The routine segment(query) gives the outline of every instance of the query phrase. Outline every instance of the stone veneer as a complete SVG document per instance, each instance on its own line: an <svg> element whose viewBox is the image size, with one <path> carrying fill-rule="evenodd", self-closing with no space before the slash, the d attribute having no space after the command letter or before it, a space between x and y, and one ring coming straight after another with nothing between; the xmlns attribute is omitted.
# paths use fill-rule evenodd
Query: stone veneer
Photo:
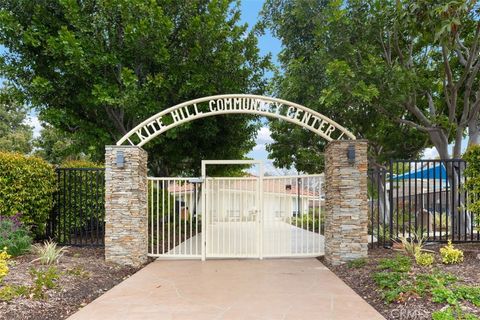
<svg viewBox="0 0 480 320"><path fill-rule="evenodd" d="M367 176L368 163L367 156L367 141L361 140L339 140L330 142L327 146L325 152L325 185L326 195L325 238L325 258L327 262L336 265L367 256L368 238L367 230L368 226L368 209ZM352 165L347 158L348 149L351 144L355 150L355 161Z"/></svg>
<svg viewBox="0 0 480 320"><path fill-rule="evenodd" d="M105 260L123 265L139 266L147 261L147 162L147 152L141 148L134 146L106 146L105 165ZM116 167L116 156L118 151L123 151L125 160L123 168Z"/></svg>

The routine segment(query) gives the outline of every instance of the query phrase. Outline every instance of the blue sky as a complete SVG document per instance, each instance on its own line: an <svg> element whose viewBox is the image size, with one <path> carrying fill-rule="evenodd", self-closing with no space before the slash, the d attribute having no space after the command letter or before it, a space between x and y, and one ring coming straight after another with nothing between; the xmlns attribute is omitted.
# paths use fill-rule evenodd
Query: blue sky
<svg viewBox="0 0 480 320"><path fill-rule="evenodd" d="M271 165L267 159L269 155L265 149L266 144L272 142L268 126L263 126L258 133L256 141L256 145L252 151L247 154L248 157L258 160L263 160L267 162L266 167L267 171L275 171L275 168ZM259 14L262 8L264 1L256 0L243 0L241 3L241 13L242 22L247 23L251 28L256 24L259 19ZM262 55L266 55L270 53L272 56L274 64L277 64L277 56L281 49L281 44L280 40L274 37L268 32L266 34L258 39L259 48Z"/></svg>

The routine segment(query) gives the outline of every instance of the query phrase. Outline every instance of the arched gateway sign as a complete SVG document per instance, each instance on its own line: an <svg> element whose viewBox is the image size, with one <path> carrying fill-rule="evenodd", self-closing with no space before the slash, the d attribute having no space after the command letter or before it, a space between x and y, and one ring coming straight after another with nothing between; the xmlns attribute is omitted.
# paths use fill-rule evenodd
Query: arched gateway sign
<svg viewBox="0 0 480 320"><path fill-rule="evenodd" d="M353 134L329 118L303 106L279 99L254 95L232 94L206 97L182 103L160 112L141 123L130 131L113 146L106 146L105 163L105 260L121 264L139 266L147 261L147 254L179 252L190 257L201 251L201 257L214 256L213 244L217 243L217 248L229 248L218 235L216 243L213 236L215 230L226 230L231 227L231 223L237 223L240 237L239 245L245 240L246 245L234 253L243 257L243 248L261 258L264 253L271 252L263 245L271 241L274 257L279 255L277 244L282 243L287 253L298 252L298 245L276 241L280 239L299 239L290 232L294 227L284 219L298 218L291 212L293 205L286 205L286 209L279 210L277 206L288 202L275 199L264 202L264 195L275 196L280 193L282 199L297 199L297 215L315 214L315 205L324 207L325 217L324 235L316 235L317 245L311 247L320 248L320 240L323 236L325 259L334 265L366 256L368 242L367 141L357 140ZM298 176L283 186L278 178L263 181L263 176L241 178L243 182L233 179L225 184L225 178L214 178L223 183L214 185L208 183L214 181L203 172L202 179L147 177L148 153L140 147L163 132L192 120L222 114L249 114L274 118L298 125L311 131L329 141L325 149L325 199L323 205L319 192L311 194L309 188L312 177L299 184ZM201 221L201 229L193 232L189 210L201 209L195 213L195 221ZM202 206L186 205L197 201L199 187L202 191ZM279 239L273 241L267 234L274 226ZM218 201L209 212L207 199ZM207 197L212 190L217 190L217 197ZM287 216L278 220L277 212L284 212ZM240 199L249 200L248 205L239 205ZM311 236L302 231L302 240ZM181 200L170 201L179 193ZM235 237L232 244L235 251L237 242ZM218 195L227 195L221 202ZM172 213L174 228L170 227ZM222 202L223 210L216 209ZM317 200L304 200L311 196ZM180 228L175 228L175 223L180 223ZM168 205L166 211L164 205L165 199ZM168 209L171 201L174 209ZM297 192L292 188L297 184ZM227 204L232 200L232 208ZM185 236L179 235L182 229ZM226 184L230 190L226 193ZM185 226L189 222L190 230ZM308 242L306 248L311 248Z"/></svg>
<svg viewBox="0 0 480 320"><path fill-rule="evenodd" d="M346 139L350 139L355 140L355 136L343 127L334 121L315 111L295 103L280 99L255 95L235 94L221 95L200 98L176 105L153 116L138 125L118 141L116 145L121 145L127 142L132 145L142 146L149 141L158 135L174 127L193 120L205 117L224 114L252 114L281 119L286 121L303 127L319 135L328 141Z"/></svg>

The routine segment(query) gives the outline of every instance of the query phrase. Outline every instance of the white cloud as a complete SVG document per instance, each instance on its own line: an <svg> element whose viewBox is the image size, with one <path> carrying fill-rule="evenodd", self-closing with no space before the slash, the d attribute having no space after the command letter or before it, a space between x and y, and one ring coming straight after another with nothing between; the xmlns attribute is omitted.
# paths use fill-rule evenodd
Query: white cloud
<svg viewBox="0 0 480 320"><path fill-rule="evenodd" d="M434 147L430 148L428 148L424 149L422 159L434 159L438 158L439 155L437 149Z"/></svg>
<svg viewBox="0 0 480 320"><path fill-rule="evenodd" d="M263 145L274 142L271 136L271 132L268 126L264 126L259 129L256 140L257 145L262 144L264 144Z"/></svg>
<svg viewBox="0 0 480 320"><path fill-rule="evenodd" d="M423 150L423 154L422 159L437 159L439 158L439 154L436 148L434 147L430 147L432 148L427 148ZM461 153L463 153L466 151L468 144L468 140L467 138L463 138L461 142ZM449 144L448 146L448 150L450 155L452 154L454 145L453 144Z"/></svg>
<svg viewBox="0 0 480 320"><path fill-rule="evenodd" d="M27 116L24 122L26 124L32 127L33 127L33 137L36 138L40 136L40 131L42 128L41 123L37 116L37 115L32 114L28 116Z"/></svg>

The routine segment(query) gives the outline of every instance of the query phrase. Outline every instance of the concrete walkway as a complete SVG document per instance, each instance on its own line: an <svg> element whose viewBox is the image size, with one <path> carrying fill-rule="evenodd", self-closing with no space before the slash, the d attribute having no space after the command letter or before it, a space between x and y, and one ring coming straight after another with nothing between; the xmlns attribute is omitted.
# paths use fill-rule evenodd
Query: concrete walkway
<svg viewBox="0 0 480 320"><path fill-rule="evenodd" d="M91 303L69 318L73 320L107 319L186 319L190 320L203 319L296 319L340 319L371 320L384 318L351 289L316 259L272 259L270 260L210 260L205 262L197 261L156 261L150 264Z"/></svg>

